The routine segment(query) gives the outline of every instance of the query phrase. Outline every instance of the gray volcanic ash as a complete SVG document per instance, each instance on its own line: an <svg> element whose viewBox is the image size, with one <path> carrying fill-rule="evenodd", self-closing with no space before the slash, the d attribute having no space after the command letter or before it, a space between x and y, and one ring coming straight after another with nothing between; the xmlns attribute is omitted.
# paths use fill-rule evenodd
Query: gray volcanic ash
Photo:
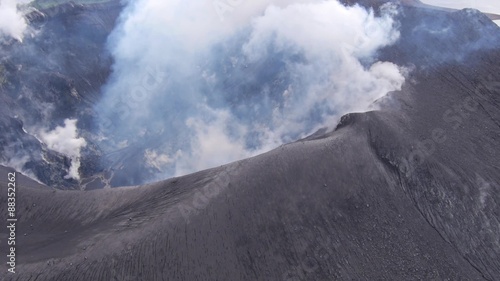
<svg viewBox="0 0 500 281"><path fill-rule="evenodd" d="M0 124L7 134L2 135L2 161L13 161L50 185L42 185L17 172L17 274L0 273L1 280L444 280L500 280L500 272L500 64L500 28L483 14L471 9L456 11L433 9L408 2L383 5L382 1L358 1L365 6L344 7L333 1L278 2L265 10L267 0L225 9L222 30L218 10L212 15L197 17L206 5L198 1L189 9L182 5L144 0L127 5L111 37L107 37L122 7L116 2L91 6L70 4L50 15L50 10L35 11L29 26L40 33L21 42L8 41L1 44L0 90L4 109L0 114ZM140 186L84 191L66 191L55 189L64 186L91 187L146 182L179 168L200 168L243 157L285 142L269 152L219 167ZM81 148L80 181L67 178L76 157L67 147ZM358 106L364 107L376 98L371 111L342 114ZM5 250L10 233L0 229L0 247ZM0 181L3 187L11 168L0 167ZM133 105L126 99L114 104L120 93L138 103ZM146 86L146 92L135 92L135 85ZM170 28L147 30L159 23ZM0 214L7 215L7 204L1 204ZM7 202L6 192L0 193L0 202ZM203 35L191 30L203 26ZM124 106L135 106L136 111L127 111ZM69 142L61 142L61 136L69 136ZM73 37L61 39L69 30ZM39 126L50 119L50 126Z"/></svg>

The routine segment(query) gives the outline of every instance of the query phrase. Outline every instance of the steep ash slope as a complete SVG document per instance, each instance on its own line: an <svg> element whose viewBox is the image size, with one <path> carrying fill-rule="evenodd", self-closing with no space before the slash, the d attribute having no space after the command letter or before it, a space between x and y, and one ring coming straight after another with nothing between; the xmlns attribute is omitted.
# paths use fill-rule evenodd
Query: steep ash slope
<svg viewBox="0 0 500 281"><path fill-rule="evenodd" d="M463 64L443 65L415 72L403 90L392 94L381 103L384 110L345 116L336 131L287 145L260 156L218 168L146 186L87 192L54 191L21 185L18 190L20 223L19 252L18 274L8 280L63 280L378 280L496 280L500 278L498 229L500 169L498 165L498 148L500 144L498 75L500 54L496 51L483 54Z"/></svg>
<svg viewBox="0 0 500 281"><path fill-rule="evenodd" d="M145 186L91 191L56 191L18 176L18 262L15 275L0 274L0 279L15 280L379 280L500 280L500 274L500 185L500 71L499 30L486 18L471 10L451 13L406 8L402 16L402 40L394 46L382 51L382 56L403 65L415 66L402 91L392 93L378 102L382 110L345 115L333 133L322 132L259 156L221 167ZM0 233L0 245L4 250L7 234L3 228ZM451 25L451 33L433 33ZM5 181L7 169L1 168L0 181ZM2 203L0 213L5 217L7 207ZM433 19L437 20L433 26L424 25ZM0 200L6 202L5 192L1 192ZM417 45L424 38L429 44Z"/></svg>

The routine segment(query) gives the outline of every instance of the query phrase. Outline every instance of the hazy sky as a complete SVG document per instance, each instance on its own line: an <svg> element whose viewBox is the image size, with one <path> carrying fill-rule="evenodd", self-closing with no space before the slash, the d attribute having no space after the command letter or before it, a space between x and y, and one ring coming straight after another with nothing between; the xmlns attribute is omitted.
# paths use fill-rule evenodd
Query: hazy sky
<svg viewBox="0 0 500 281"><path fill-rule="evenodd" d="M461 9L462 8L475 8L484 12L495 13L500 14L500 0L422 0L422 2L433 5L445 7ZM500 20L495 22L500 25Z"/></svg>

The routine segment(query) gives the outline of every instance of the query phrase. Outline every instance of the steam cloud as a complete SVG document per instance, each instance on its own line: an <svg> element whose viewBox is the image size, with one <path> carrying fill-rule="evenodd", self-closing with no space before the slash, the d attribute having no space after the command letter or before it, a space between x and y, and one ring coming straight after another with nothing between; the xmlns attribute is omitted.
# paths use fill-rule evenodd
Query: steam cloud
<svg viewBox="0 0 500 281"><path fill-rule="evenodd" d="M183 1L139 0L128 4L120 24L110 37L109 47L115 59L114 70L109 82L103 89L103 98L96 108L99 113L98 122L101 127L101 147L108 152L126 149L142 156L137 161L156 171L159 177L184 174L254 155L308 135L320 128L335 126L340 116L349 112L367 110L373 101L391 91L399 89L405 80L397 65L376 60L377 50L394 42L400 37L393 17L396 12L394 7L387 5L379 17L359 6L346 7L335 1L219 1L193 0L186 6Z"/></svg>
<svg viewBox="0 0 500 281"><path fill-rule="evenodd" d="M24 31L25 31L28 26L23 16L22 12L18 10L18 4L26 3L31 1L13 0L0 0L0 40L3 37L11 37L16 39L22 41Z"/></svg>
<svg viewBox="0 0 500 281"><path fill-rule="evenodd" d="M77 124L77 119L66 119L63 126L57 126L53 131L46 131L42 130L40 133L40 138L47 146L50 149L60 153L70 158L71 164L66 179L72 179L79 180L80 176L78 171L80 167L81 149L87 145L85 139L78 137Z"/></svg>

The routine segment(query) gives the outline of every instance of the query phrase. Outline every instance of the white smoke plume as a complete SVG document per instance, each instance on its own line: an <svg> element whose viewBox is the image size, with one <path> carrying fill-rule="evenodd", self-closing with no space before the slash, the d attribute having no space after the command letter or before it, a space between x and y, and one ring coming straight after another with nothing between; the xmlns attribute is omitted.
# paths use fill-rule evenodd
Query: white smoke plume
<svg viewBox="0 0 500 281"><path fill-rule="evenodd" d="M192 0L188 6L184 1L139 0L129 3L121 22L110 38L109 46L115 60L114 71L109 82L103 89L103 99L96 108L100 115L98 121L107 140L100 145L108 151L118 150L118 144L126 140L135 149L143 150L144 158L155 162L149 165L158 168L163 162L161 177L184 174L254 155L307 135L322 127L334 127L341 115L350 112L367 110L372 102L389 92L400 88L405 79L397 65L375 60L378 50L395 42L400 37L394 19L395 7L386 6L380 18L360 6L346 7L335 1L306 0L302 1L222 1Z"/></svg>
<svg viewBox="0 0 500 281"><path fill-rule="evenodd" d="M14 0L0 0L0 40L3 37L11 37L20 41L22 41L23 35L27 27L27 24L22 12L18 8L19 5L28 3L32 1Z"/></svg>
<svg viewBox="0 0 500 281"><path fill-rule="evenodd" d="M81 149L87 145L87 143L84 138L78 137L77 120L75 119L66 119L63 126L58 126L53 130L49 131L43 130L39 133L40 140L44 142L47 146L50 149L60 153L70 158L71 162L68 174L65 178L79 180L80 176L78 171L80 167Z"/></svg>

